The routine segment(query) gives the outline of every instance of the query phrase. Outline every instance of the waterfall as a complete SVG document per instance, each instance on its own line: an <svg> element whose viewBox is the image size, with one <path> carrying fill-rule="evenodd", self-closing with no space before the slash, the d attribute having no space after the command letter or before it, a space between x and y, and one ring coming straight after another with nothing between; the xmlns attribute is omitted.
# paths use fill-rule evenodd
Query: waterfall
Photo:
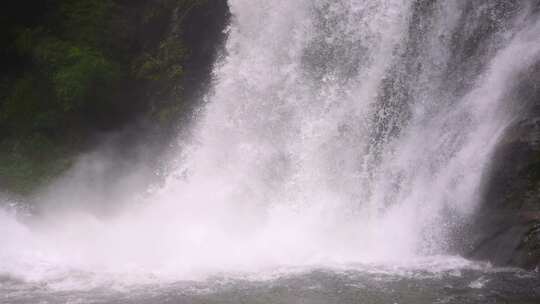
<svg viewBox="0 0 540 304"><path fill-rule="evenodd" d="M175 168L164 185L145 194L139 203L114 218L100 219L84 213L59 214L53 221L41 221L27 227L1 212L0 237L5 249L0 249L0 271L26 277L48 277L72 270L107 273L147 273L193 278L202 273L226 271L256 271L273 267L343 263L396 263L423 257L449 255L452 231L476 211L482 195L482 180L501 136L526 106L511 98L518 81L540 58L540 22L532 1L331 0L229 0L232 18L223 57L215 64L212 89L207 94L188 137L182 137Z"/></svg>

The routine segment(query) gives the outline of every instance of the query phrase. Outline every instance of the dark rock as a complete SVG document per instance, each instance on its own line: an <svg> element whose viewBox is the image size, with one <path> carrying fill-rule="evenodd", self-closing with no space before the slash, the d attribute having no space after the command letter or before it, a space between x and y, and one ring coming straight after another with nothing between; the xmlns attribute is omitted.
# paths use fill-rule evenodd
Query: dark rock
<svg viewBox="0 0 540 304"><path fill-rule="evenodd" d="M534 269L540 267L540 86L536 83L540 76L540 65L536 64L528 70L523 72L520 79L507 98L509 103L520 119L510 126L494 154L491 169L485 176L483 201L471 226L469 244L466 251L469 257L476 259L489 261L497 265L506 266L514 266L530 269Z"/></svg>
<svg viewBox="0 0 540 304"><path fill-rule="evenodd" d="M487 261L499 266L514 266L532 270L539 266L540 258L540 214L521 214L513 212L501 212L497 214L491 213L486 213L480 214L482 218L478 218L471 233L469 250L467 256L474 259Z"/></svg>

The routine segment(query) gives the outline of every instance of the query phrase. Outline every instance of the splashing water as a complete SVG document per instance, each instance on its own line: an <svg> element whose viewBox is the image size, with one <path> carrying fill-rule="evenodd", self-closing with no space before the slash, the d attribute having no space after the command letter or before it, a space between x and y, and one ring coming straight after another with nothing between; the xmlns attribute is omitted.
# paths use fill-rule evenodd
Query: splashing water
<svg viewBox="0 0 540 304"><path fill-rule="evenodd" d="M217 272L258 272L283 266L331 265L356 263L415 264L421 257L448 255L451 231L475 211L481 191L481 179L500 136L517 115L520 105L511 99L511 92L523 73L540 58L540 42L535 36L540 30L540 22L527 1L517 4L503 4L499 1L307 0L230 0L232 18L224 58L217 63L214 72L215 81L189 139L182 139L184 150L178 153L179 165L164 186L143 197L140 202L114 218L101 219L83 212L55 212L54 218L36 219L24 226L6 211L0 211L0 273L29 281L47 280L67 289L72 285L61 278L67 273L91 273L109 280L127 273L121 280L137 282L150 278L196 279ZM461 267L465 261L449 257L448 262Z"/></svg>

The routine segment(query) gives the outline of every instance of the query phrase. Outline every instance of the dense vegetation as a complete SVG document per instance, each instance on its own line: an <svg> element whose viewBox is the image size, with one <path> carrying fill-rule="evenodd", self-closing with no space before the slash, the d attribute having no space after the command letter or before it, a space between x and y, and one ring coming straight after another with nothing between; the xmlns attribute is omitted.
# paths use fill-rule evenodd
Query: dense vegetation
<svg viewBox="0 0 540 304"><path fill-rule="evenodd" d="M206 1L186 0L46 0L39 1L17 0L4 5L0 20L0 63L3 68L0 77L0 189L21 193L26 193L69 167L73 155L91 145L92 134L114 130L137 119L145 119L162 128L170 128L175 120L185 109L185 98L182 87L186 64L191 52L178 25L195 6L204 6Z"/></svg>

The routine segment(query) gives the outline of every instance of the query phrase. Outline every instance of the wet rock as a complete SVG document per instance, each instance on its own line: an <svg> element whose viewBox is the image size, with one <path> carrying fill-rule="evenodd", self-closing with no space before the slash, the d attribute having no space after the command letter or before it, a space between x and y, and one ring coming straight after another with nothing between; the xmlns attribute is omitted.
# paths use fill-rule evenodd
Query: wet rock
<svg viewBox="0 0 540 304"><path fill-rule="evenodd" d="M516 111L516 116L520 118L511 126L507 130L495 153L490 171L485 177L483 202L471 226L470 238L467 252L468 256L476 259L489 261L497 265L522 267L528 269L534 269L540 266L540 87L537 82L540 77L540 64L536 64L523 74L518 84L508 95L509 109Z"/></svg>
<svg viewBox="0 0 540 304"><path fill-rule="evenodd" d="M531 218L529 214L521 214L509 212L502 212L497 214L480 214L483 218L478 220L473 229L470 250L467 254L470 258L487 261L499 266L514 266L532 270L538 267L540 259L540 220Z"/></svg>

